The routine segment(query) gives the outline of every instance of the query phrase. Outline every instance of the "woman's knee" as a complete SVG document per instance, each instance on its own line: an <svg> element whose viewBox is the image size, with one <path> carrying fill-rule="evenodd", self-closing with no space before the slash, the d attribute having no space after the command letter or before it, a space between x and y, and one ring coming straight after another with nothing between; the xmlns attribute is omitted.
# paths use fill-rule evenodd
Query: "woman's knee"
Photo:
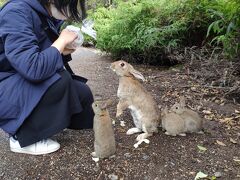
<svg viewBox="0 0 240 180"><path fill-rule="evenodd" d="M79 96L81 102L85 105L90 105L92 104L94 100L92 92L89 86L86 84L76 80L74 80L75 83L77 87L77 89Z"/></svg>
<svg viewBox="0 0 240 180"><path fill-rule="evenodd" d="M60 99L65 94L67 89L69 89L71 86L71 82L72 80L70 75L66 72L62 72L58 74L62 75L60 76L62 77L58 80L49 88L45 94L42 99L52 99L50 100L55 101L56 99Z"/></svg>
<svg viewBox="0 0 240 180"><path fill-rule="evenodd" d="M63 71L59 73L61 77L57 82L56 84L58 84L58 86L65 88L67 88L71 85L72 81L71 75L66 71Z"/></svg>

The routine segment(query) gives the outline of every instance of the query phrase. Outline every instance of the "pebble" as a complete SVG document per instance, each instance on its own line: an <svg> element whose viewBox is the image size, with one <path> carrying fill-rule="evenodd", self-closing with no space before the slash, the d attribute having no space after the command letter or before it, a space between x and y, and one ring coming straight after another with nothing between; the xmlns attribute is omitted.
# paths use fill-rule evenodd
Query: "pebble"
<svg viewBox="0 0 240 180"><path fill-rule="evenodd" d="M214 175L217 179L218 178L222 177L222 173L220 172L215 172Z"/></svg>
<svg viewBox="0 0 240 180"><path fill-rule="evenodd" d="M129 153L125 153L124 156L128 158L132 157L131 156L131 154Z"/></svg>
<svg viewBox="0 0 240 180"><path fill-rule="evenodd" d="M114 174L110 174L109 176L108 174L109 179L114 180L118 180L118 176Z"/></svg>
<svg viewBox="0 0 240 180"><path fill-rule="evenodd" d="M143 158L145 160L149 159L149 156L148 155L144 155Z"/></svg>
<svg viewBox="0 0 240 180"><path fill-rule="evenodd" d="M98 172L100 169L99 164L98 166L98 162L97 165L93 168L95 172Z"/></svg>

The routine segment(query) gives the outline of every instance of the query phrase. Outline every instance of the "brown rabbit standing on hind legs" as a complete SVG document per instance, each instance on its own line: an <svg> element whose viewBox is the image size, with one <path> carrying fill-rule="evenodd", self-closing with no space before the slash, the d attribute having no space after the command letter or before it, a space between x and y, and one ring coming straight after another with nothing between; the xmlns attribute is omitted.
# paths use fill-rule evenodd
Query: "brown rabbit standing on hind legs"
<svg viewBox="0 0 240 180"><path fill-rule="evenodd" d="M92 156L100 158L106 158L114 154L116 150L116 146L114 132L112 126L112 122L108 112L107 107L113 102L109 100L110 101L95 101L92 105L95 114L94 119L94 128L93 126L95 140L94 141L94 151L92 154Z"/></svg>
<svg viewBox="0 0 240 180"><path fill-rule="evenodd" d="M145 80L142 74L138 71L134 69L132 65L124 61L120 60L112 63L111 68L119 77L120 75L119 81L119 85L117 93L118 99L119 97L119 102L117 106L117 110L116 117L120 116L126 108L130 109L133 120L136 127L130 129L126 132L129 135L136 133L145 132L137 136L137 141L141 140L153 135L153 133L158 132L158 127L160 123L160 115L159 110L155 101L148 91L142 86L138 79Z"/></svg>

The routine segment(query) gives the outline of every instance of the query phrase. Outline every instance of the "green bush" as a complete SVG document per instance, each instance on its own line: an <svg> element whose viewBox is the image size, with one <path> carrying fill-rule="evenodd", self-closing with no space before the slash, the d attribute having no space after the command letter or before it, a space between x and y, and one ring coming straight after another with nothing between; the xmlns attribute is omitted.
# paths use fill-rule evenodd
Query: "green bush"
<svg viewBox="0 0 240 180"><path fill-rule="evenodd" d="M0 0L0 7L7 1L5 0Z"/></svg>
<svg viewBox="0 0 240 180"><path fill-rule="evenodd" d="M208 36L212 33L216 36L212 39L211 44L219 45L223 45L226 56L227 55L231 58L235 57L240 56L240 7L240 3L234 0L218 0L218 3L214 5L210 8L208 10L210 15L214 21L209 25L207 35Z"/></svg>
<svg viewBox="0 0 240 180"><path fill-rule="evenodd" d="M240 26L235 22L239 22L239 16L237 14L239 5L234 0L232 5L229 0L172 0L131 0L124 2L118 2L118 7L106 8L98 8L96 12L91 15L95 19L96 25L95 27L98 34L97 47L113 54L113 55L120 56L127 54L138 58L147 62L153 62L162 60L170 53L176 50L180 51L187 46L201 46L205 42L210 42L213 40L217 40L220 46L223 46L228 53L229 51L228 44L234 40L234 44L230 45L236 50L230 52L235 54L239 49L239 42L236 37ZM218 29L216 25L219 19L218 13L222 14L222 19L225 23L220 26L224 29Z"/></svg>

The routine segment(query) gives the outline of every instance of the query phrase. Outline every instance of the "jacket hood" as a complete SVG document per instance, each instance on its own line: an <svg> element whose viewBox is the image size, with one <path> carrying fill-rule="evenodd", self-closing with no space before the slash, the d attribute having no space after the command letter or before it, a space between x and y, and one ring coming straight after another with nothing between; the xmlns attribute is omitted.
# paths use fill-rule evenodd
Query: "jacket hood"
<svg viewBox="0 0 240 180"><path fill-rule="evenodd" d="M11 0L8 2L20 1L24 2L28 4L30 6L35 10L39 12L45 16L50 17L49 13L47 11L41 4L38 0Z"/></svg>

